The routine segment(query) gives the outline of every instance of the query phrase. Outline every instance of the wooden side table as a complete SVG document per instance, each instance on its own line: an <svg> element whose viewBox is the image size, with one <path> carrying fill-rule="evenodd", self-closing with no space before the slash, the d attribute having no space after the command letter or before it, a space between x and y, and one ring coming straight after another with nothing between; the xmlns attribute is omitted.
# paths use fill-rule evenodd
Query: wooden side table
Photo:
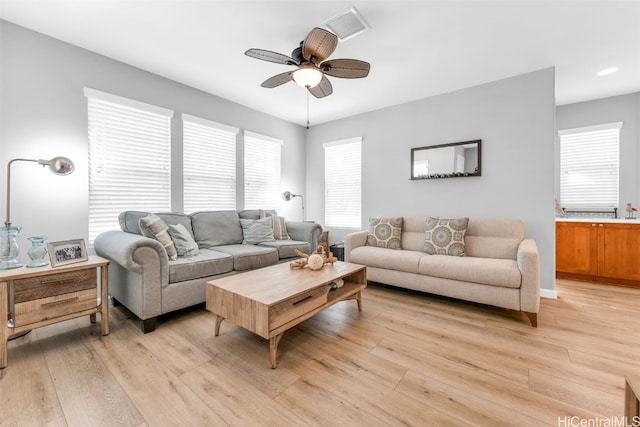
<svg viewBox="0 0 640 427"><path fill-rule="evenodd" d="M625 378L625 409L626 423L629 425L636 425L640 420L640 376L632 376L630 375Z"/></svg>
<svg viewBox="0 0 640 427"><path fill-rule="evenodd" d="M35 268L22 267L16 269L0 271L0 368L5 368L8 362L7 353L7 342L11 336L40 327L83 316L89 315L92 323L96 322L96 312L101 314L102 335L109 335L108 288L108 269L109 261L97 256L90 256L88 260L54 268L50 266Z"/></svg>

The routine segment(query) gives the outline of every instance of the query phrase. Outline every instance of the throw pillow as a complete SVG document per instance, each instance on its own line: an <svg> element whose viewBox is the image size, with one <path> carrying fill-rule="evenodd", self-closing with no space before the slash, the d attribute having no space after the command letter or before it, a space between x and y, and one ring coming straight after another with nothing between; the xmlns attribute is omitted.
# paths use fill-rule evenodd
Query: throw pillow
<svg viewBox="0 0 640 427"><path fill-rule="evenodd" d="M454 218L450 219L435 217L429 217L426 222L426 232L424 250L427 254L434 254L456 256L465 256L465 242L464 238L468 225L469 218Z"/></svg>
<svg viewBox="0 0 640 427"><path fill-rule="evenodd" d="M260 210L260 218L270 217L272 220L272 225L273 235L276 240L291 240L291 238L287 231L285 219L284 217L273 214L265 210Z"/></svg>
<svg viewBox="0 0 640 427"><path fill-rule="evenodd" d="M191 257L196 255L200 252L198 246L191 234L183 224L179 223L175 225L171 224L168 227L169 234L176 248L178 258L179 257Z"/></svg>
<svg viewBox="0 0 640 427"><path fill-rule="evenodd" d="M177 252L174 244L168 232L168 226L161 218L153 214L151 214L145 217L139 219L139 225L143 235L154 238L160 242L165 249L170 260L174 260L177 259Z"/></svg>
<svg viewBox="0 0 640 427"><path fill-rule="evenodd" d="M267 217L257 220L240 219L244 238L242 244L256 244L266 242L275 241L272 226L273 223L271 217Z"/></svg>
<svg viewBox="0 0 640 427"><path fill-rule="evenodd" d="M370 219L370 224L366 242L366 245L392 249L401 249L401 236L403 221L403 217L395 218L378 218L380 217Z"/></svg>

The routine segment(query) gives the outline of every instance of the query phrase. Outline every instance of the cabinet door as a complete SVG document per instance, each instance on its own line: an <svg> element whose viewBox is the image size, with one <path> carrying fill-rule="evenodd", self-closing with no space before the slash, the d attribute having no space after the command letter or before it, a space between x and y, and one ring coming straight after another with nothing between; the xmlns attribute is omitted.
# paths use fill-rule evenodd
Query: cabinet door
<svg viewBox="0 0 640 427"><path fill-rule="evenodd" d="M640 226L628 224L605 224L604 227L598 227L599 250L598 275L601 276L626 280L640 280L640 233Z"/></svg>
<svg viewBox="0 0 640 427"><path fill-rule="evenodd" d="M597 258L597 253L598 247L597 243L598 233L598 228L596 224L589 223L569 222L558 222L556 225L556 271L560 272L596 276L598 267Z"/></svg>

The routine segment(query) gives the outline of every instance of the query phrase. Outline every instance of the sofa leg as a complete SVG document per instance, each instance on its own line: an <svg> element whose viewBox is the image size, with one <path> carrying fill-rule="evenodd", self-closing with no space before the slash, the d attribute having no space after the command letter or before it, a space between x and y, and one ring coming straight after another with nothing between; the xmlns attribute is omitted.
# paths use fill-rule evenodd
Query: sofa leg
<svg viewBox="0 0 640 427"><path fill-rule="evenodd" d="M532 326L537 328L537 313L527 312L523 312L528 318L529 319Z"/></svg>
<svg viewBox="0 0 640 427"><path fill-rule="evenodd" d="M154 331L156 327L156 317L151 318L142 320L142 332L145 334Z"/></svg>

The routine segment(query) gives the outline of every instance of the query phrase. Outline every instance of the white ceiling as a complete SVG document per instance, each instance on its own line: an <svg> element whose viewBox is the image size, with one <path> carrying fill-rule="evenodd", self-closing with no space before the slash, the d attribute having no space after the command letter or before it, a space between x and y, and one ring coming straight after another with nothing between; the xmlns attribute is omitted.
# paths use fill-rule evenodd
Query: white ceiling
<svg viewBox="0 0 640 427"><path fill-rule="evenodd" d="M368 78L355 80L331 78L335 93L323 99L310 98L310 117L312 125L544 68L556 66L556 95L557 105L640 91L640 1L584 1L572 0L538 1L508 0L496 1L325 1L111 0L0 0L0 18L298 124L307 124L306 91L292 82L271 90L259 87L262 80L292 68L244 56L245 49L254 47L290 54L311 29L354 5L370 26L371 30L339 44L331 58L356 58L372 63ZM605 77L597 77L595 72L614 65L621 71Z"/></svg>

